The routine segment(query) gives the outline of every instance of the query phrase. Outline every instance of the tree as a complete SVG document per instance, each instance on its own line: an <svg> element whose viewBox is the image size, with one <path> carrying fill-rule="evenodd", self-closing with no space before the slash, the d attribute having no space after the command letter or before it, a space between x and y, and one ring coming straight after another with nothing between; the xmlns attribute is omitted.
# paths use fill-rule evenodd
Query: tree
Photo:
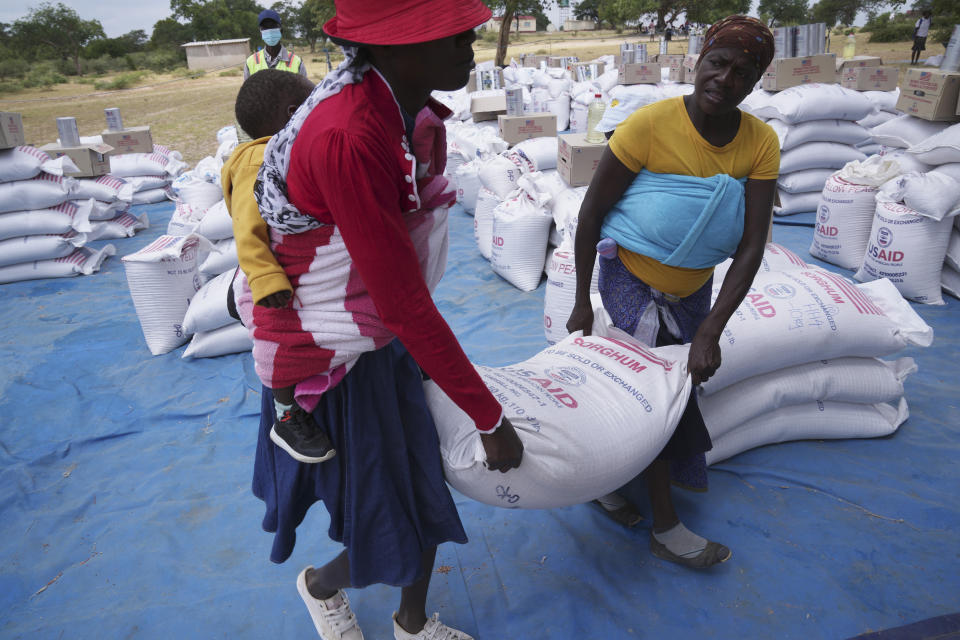
<svg viewBox="0 0 960 640"><path fill-rule="evenodd" d="M148 40L145 31L137 29L116 38L99 38L91 41L84 50L84 57L91 58L96 58L106 55L116 58L135 52L143 50Z"/></svg>
<svg viewBox="0 0 960 640"><path fill-rule="evenodd" d="M769 27L800 24L805 23L808 17L808 5L807 0L760 0L758 11L761 18L765 20Z"/></svg>
<svg viewBox="0 0 960 640"><path fill-rule="evenodd" d="M214 40L249 37L256 43L260 37L257 17L261 9L253 0L171 0L170 5L174 18L191 25L194 37L198 40Z"/></svg>
<svg viewBox="0 0 960 640"><path fill-rule="evenodd" d="M501 19L495 63L496 66L501 67L505 64L507 49L509 42L509 34L516 16L526 14L536 14L537 11L542 12L544 7L541 0L484 0L485 4L493 11L494 15L500 15Z"/></svg>
<svg viewBox="0 0 960 640"><path fill-rule="evenodd" d="M65 60L72 59L78 76L81 72L79 56L85 45L95 38L104 38L105 34L99 20L82 20L75 10L61 3L56 4L42 3L39 7L32 9L25 18L16 21L13 26L13 36L21 47L30 50L44 50Z"/></svg>
<svg viewBox="0 0 960 640"><path fill-rule="evenodd" d="M299 7L296 18L298 27L301 35L309 44L311 53L315 52L317 42L326 38L322 30L323 25L336 14L333 0L305 0Z"/></svg>
<svg viewBox="0 0 960 640"><path fill-rule="evenodd" d="M600 12L599 14L601 0L583 0L574 8L574 17L578 20L588 20L596 23L600 23Z"/></svg>
<svg viewBox="0 0 960 640"><path fill-rule="evenodd" d="M179 47L181 44L197 40L196 34L194 28L191 24L186 24L180 23L175 17L168 17L155 22L150 40L150 47L155 49L162 48Z"/></svg>
<svg viewBox="0 0 960 640"><path fill-rule="evenodd" d="M647 3L645 0L601 0L599 7L599 17L601 21L606 22L615 28L623 27L629 22L639 21L640 17L644 14Z"/></svg>
<svg viewBox="0 0 960 640"><path fill-rule="evenodd" d="M747 14L750 9L750 0L688 0L685 7L686 20L692 23L703 24L711 24L718 21L727 16L735 14Z"/></svg>

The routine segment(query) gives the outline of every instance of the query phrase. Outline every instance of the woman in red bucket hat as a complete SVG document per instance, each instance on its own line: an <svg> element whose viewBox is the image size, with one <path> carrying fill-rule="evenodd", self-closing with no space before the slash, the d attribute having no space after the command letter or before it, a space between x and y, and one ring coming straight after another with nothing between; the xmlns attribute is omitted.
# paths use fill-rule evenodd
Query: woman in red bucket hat
<svg viewBox="0 0 960 640"><path fill-rule="evenodd" d="M271 561L284 562L292 552L298 527L312 504L322 500L330 516L329 536L346 548L320 568L307 567L298 575L297 586L321 638L355 640L363 637L343 589L384 583L402 588L399 610L392 616L395 639L470 640L470 636L426 616L425 602L438 543L467 540L444 477L437 433L423 395L422 374L428 376L476 423L490 472L505 471L520 465L523 447L512 425L465 355L430 297L446 259L446 213L455 196L443 175L446 160L444 120L451 112L429 96L433 90L456 90L466 85L473 62L474 28L490 19L491 11L478 0L336 0L337 14L323 28L343 48L346 60L320 83L283 129L268 142L255 190L261 213L270 227L271 247L294 288L293 300L284 308L253 306L246 280L239 276L234 287L238 310L253 336L255 368L265 386L252 489L267 504L263 528L275 533ZM303 429L319 427L328 433L338 455L320 464L299 463L277 439L295 449L297 434L273 435L275 411L270 389L296 385L296 403L309 413Z"/></svg>

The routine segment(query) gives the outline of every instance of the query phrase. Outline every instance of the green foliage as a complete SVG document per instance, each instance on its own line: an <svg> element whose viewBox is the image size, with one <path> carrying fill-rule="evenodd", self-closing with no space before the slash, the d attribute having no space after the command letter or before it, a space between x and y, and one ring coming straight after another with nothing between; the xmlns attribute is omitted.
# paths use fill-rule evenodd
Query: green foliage
<svg viewBox="0 0 960 640"><path fill-rule="evenodd" d="M98 90L116 90L127 89L133 86L142 80L147 74L143 71L137 71L120 74L114 77L113 79L94 82L94 88Z"/></svg>
<svg viewBox="0 0 960 640"><path fill-rule="evenodd" d="M6 80L4 81L0 81L0 95L8 93L13 93L21 91L24 89L22 82L18 80Z"/></svg>
<svg viewBox="0 0 960 640"><path fill-rule="evenodd" d="M54 85L67 82L67 78L62 74L57 71L56 64L52 61L42 61L33 64L20 81L24 88L48 88Z"/></svg>
<svg viewBox="0 0 960 640"><path fill-rule="evenodd" d="M583 0L574 8L574 17L578 20L589 20L598 23L600 22L600 16L599 12L600 8L601 0Z"/></svg>
<svg viewBox="0 0 960 640"><path fill-rule="evenodd" d="M30 10L27 16L15 22L11 31L13 39L17 44L21 51L36 58L43 55L74 59L75 71L78 76L81 71L79 59L81 51L94 38L105 38L102 26L97 20L82 20L75 10L61 3L53 4L46 2Z"/></svg>
<svg viewBox="0 0 960 640"><path fill-rule="evenodd" d="M735 14L747 14L750 9L750 0L688 0L685 4L686 18L689 22L704 24L711 24L727 16Z"/></svg>
<svg viewBox="0 0 960 640"><path fill-rule="evenodd" d="M808 19L808 5L807 0L760 0L758 11L762 19L764 19L770 27L804 24Z"/></svg>
<svg viewBox="0 0 960 640"><path fill-rule="evenodd" d="M143 50L148 41L145 31L138 29L116 38L100 38L92 40L84 49L83 56L89 58L95 58L107 55L113 57L122 57L130 53Z"/></svg>
<svg viewBox="0 0 960 640"><path fill-rule="evenodd" d="M927 6L932 12L932 25L929 41L940 44L945 47L948 43L955 25L960 24L960 4L955 0L929 0ZM919 17L919 12L911 16L914 21Z"/></svg>
<svg viewBox="0 0 960 640"><path fill-rule="evenodd" d="M155 22L149 44L151 48L178 47L182 44L197 40L195 30L192 24L186 24L179 22L175 17L168 17Z"/></svg>
<svg viewBox="0 0 960 640"><path fill-rule="evenodd" d="M915 20L904 14L893 16L889 13L883 13L871 19L862 30L870 32L869 42L895 42L912 40Z"/></svg>
<svg viewBox="0 0 960 640"><path fill-rule="evenodd" d="M173 17L191 25L194 39L201 41L250 37L253 43L261 41L257 19L260 8L254 0L170 0Z"/></svg>

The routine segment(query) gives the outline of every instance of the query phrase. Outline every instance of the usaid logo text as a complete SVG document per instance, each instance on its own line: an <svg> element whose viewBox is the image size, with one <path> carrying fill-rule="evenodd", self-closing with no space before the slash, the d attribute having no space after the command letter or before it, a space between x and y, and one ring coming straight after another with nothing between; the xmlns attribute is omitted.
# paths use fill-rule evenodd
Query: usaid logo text
<svg viewBox="0 0 960 640"><path fill-rule="evenodd" d="M879 246L884 247L888 247L892 243L893 237L892 231L886 227L881 227L877 233L877 242Z"/></svg>
<svg viewBox="0 0 960 640"><path fill-rule="evenodd" d="M577 387L583 385L586 381L586 375L584 371L576 367L569 366L553 367L545 371L546 375L551 379L559 383L572 387Z"/></svg>
<svg viewBox="0 0 960 640"><path fill-rule="evenodd" d="M769 284L764 288L764 292L771 298L778 299L788 299L794 297L796 293L796 289L790 285L785 283Z"/></svg>

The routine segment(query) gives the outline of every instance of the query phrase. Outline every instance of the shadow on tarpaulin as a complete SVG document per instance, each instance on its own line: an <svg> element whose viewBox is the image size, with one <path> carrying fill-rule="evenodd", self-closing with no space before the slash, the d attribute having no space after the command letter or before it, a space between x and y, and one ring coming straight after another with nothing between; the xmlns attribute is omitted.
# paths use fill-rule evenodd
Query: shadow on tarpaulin
<svg viewBox="0 0 960 640"><path fill-rule="evenodd" d="M98 638L309 638L316 633L295 588L296 575L308 564L321 565L339 550L326 536L327 516L319 504L306 516L292 558L280 566L268 562L271 536L261 530L262 504L250 492L260 388L249 353L190 361L181 359L183 348L152 358L144 343L119 257L133 252L163 233L173 205L144 206L153 227L133 238L114 242L119 253L90 277L17 283L2 287L0 371L0 638ZM960 612L960 464L957 382L960 378L960 302L951 299L944 307L915 306L937 334L932 348L907 350L921 369L906 382L912 417L893 436L871 440L809 441L767 446L712 467L708 494L675 492L679 511L689 527L731 547L733 558L710 571L698 573L653 558L648 549L649 524L621 528L589 505L542 511L513 511L486 506L455 494L470 543L440 547L427 610L480 639L549 638L847 638ZM519 362L546 347L541 320L545 285L525 295L496 276L474 247L471 218L457 207L451 213L450 265L435 299L474 362L495 366ZM391 614L399 603L396 589L374 587L349 593L367 639L392 638ZM806 257L812 229L777 226L774 239Z"/></svg>

